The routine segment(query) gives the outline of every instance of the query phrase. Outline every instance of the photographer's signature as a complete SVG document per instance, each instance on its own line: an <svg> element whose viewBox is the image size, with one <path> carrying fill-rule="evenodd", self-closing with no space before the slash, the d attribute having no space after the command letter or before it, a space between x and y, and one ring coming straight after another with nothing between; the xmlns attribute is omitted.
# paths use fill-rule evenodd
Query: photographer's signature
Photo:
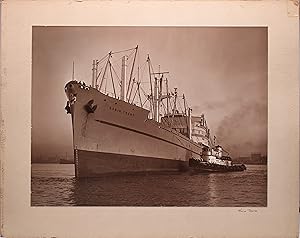
<svg viewBox="0 0 300 238"><path fill-rule="evenodd" d="M237 212L248 213L254 213L259 212L255 209L247 208L248 209L241 208L237 210L239 211Z"/></svg>

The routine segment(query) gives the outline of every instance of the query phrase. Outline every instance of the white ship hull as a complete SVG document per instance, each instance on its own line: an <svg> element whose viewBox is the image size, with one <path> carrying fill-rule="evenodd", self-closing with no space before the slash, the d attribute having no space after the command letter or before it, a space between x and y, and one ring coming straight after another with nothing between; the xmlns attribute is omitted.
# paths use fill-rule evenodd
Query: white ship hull
<svg viewBox="0 0 300 238"><path fill-rule="evenodd" d="M71 109L73 132L73 138L75 166L75 172L77 177L96 177L108 173L138 172L157 171L174 171L183 170L188 168L189 159L200 157L202 149L201 145L195 143L185 136L153 120L148 119L148 110L108 96L91 87L86 87L74 81L70 81L66 86L66 92L71 104ZM93 99L93 105L97 105L96 109L93 113L89 113L86 109L86 105Z"/></svg>

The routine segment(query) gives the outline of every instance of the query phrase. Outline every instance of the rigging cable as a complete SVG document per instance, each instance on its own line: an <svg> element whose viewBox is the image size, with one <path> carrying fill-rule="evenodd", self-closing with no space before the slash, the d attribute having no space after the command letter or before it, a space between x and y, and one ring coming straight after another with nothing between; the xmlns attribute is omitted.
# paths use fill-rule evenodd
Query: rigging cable
<svg viewBox="0 0 300 238"><path fill-rule="evenodd" d="M125 52L136 49L136 47L132 48L124 50L113 52L112 53L112 54L116 54Z"/></svg>
<svg viewBox="0 0 300 238"><path fill-rule="evenodd" d="M133 103L137 93L138 89L138 87L137 87L133 98L131 104Z"/></svg>
<svg viewBox="0 0 300 238"><path fill-rule="evenodd" d="M103 82L107 69L109 61L111 56L111 52L110 51L109 56L107 62L105 66L105 67L102 78L100 84L99 90L101 90Z"/></svg>
<svg viewBox="0 0 300 238"><path fill-rule="evenodd" d="M137 83L138 87L138 93L141 106L142 108L142 101L140 91L140 82Z"/></svg>
<svg viewBox="0 0 300 238"><path fill-rule="evenodd" d="M96 64L100 64L103 60L104 61L105 58L109 56L109 53L107 54L98 61L99 60L96 60Z"/></svg>
<svg viewBox="0 0 300 238"><path fill-rule="evenodd" d="M111 65L112 68L119 81L118 84L119 82L119 86L121 86L121 80L115 70L113 65Z"/></svg>
<svg viewBox="0 0 300 238"><path fill-rule="evenodd" d="M128 99L128 95L131 84L132 77L135 64L137 53L138 49L138 45L135 50L135 52L133 60L130 74L129 79L128 87L127 88L126 97L128 100L129 102L130 98L130 97L132 89L131 88L130 94Z"/></svg>

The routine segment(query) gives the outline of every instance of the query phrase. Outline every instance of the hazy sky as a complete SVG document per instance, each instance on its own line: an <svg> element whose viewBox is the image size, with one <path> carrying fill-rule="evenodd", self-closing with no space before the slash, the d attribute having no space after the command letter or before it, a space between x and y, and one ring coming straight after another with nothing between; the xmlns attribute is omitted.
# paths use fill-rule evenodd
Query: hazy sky
<svg viewBox="0 0 300 238"><path fill-rule="evenodd" d="M161 70L171 72L168 76L171 88L178 87L180 92L185 94L189 104L193 109L193 115L205 114L210 128L217 137L219 142L234 156L245 156L252 152L266 153L267 149L267 28L237 28L171 27L33 27L32 102L32 150L33 156L47 156L72 152L72 138L71 119L64 109L67 100L64 91L64 85L72 78L72 62L75 61L75 78L84 82L91 84L91 68L92 60L101 58L110 51L115 51L132 48L139 44L139 61L142 65L149 53L155 70L160 64Z"/></svg>

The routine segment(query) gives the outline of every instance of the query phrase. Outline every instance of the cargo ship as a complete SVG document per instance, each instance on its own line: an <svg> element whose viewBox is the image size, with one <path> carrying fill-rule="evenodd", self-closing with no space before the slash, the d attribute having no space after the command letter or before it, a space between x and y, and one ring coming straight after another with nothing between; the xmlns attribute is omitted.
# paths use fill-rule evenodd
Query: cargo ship
<svg viewBox="0 0 300 238"><path fill-rule="evenodd" d="M85 82L74 80L74 62L72 80L65 85L65 92L68 99L65 109L71 116L72 120L75 176L80 178L85 177L96 177L106 174L144 172L185 171L190 168L190 159L201 160L204 151L211 146L210 133L204 115L198 116L192 116L192 109L187 106L185 95L179 96L177 89L170 90L167 76L169 72L154 72L152 63L148 54L143 69L136 65L138 46L134 48L116 52L110 52L100 60L93 60L92 75L92 84L88 86ZM141 76L142 72L147 72L146 80L149 88L149 93L142 86L146 77ZM119 69L113 64L119 62ZM180 109L179 100L184 104ZM111 91L107 90L109 83Z"/></svg>

